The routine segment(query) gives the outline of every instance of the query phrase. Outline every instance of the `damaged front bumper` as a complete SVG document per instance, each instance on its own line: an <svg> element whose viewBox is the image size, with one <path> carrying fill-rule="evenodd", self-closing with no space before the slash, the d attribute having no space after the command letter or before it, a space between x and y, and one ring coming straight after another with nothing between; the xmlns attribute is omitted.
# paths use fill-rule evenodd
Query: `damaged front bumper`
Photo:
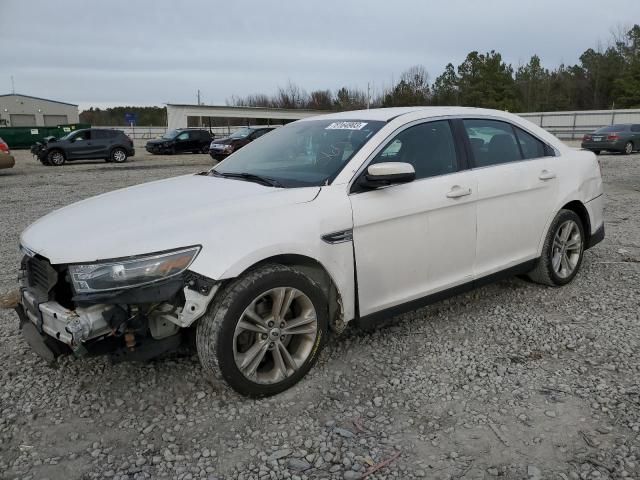
<svg viewBox="0 0 640 480"><path fill-rule="evenodd" d="M19 316L21 332L34 351L50 363L60 354L73 352L77 356L110 353L114 360L146 360L182 346L182 332L205 314L209 304L220 285L214 281L190 272L160 284L94 295L76 295L72 303L68 300L60 302L55 297L55 284L64 280L64 274L52 275L51 287L49 291L34 287L29 281L30 273L23 269L20 276L21 288L0 298L0 307L14 309Z"/></svg>

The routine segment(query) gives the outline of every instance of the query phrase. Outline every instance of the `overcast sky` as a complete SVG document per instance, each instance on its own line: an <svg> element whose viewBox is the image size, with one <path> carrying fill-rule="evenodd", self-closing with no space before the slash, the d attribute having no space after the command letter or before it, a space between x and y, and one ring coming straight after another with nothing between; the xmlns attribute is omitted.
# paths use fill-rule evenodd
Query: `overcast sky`
<svg viewBox="0 0 640 480"><path fill-rule="evenodd" d="M320 88L358 87L366 90L369 81L378 92L411 65L424 64L432 82L450 61L457 66L469 51L497 50L515 67L538 53L546 67L575 63L586 48L608 43L612 31L640 20L640 0L617 0L611 5L593 0L287 0L199 1L129 0L0 0L0 93L10 93L13 74L16 92L80 104L81 108L91 105L161 105L165 103L195 103L197 89L201 90L203 103L223 104L230 96L272 92L290 80L308 91Z"/></svg>

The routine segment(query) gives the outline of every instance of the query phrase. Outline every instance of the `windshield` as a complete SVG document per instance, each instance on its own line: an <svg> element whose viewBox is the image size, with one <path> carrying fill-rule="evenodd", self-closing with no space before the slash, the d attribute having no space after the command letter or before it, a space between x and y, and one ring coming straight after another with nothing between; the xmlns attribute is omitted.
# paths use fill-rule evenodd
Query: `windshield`
<svg viewBox="0 0 640 480"><path fill-rule="evenodd" d="M284 187L313 186L322 186L333 180L352 157L385 123L381 121L358 121L312 120L296 122L279 128L242 148L234 153L227 159L215 167L215 171L222 174L248 174L266 177L275 180Z"/></svg>
<svg viewBox="0 0 640 480"><path fill-rule="evenodd" d="M595 133L603 133L618 132L627 131L628 129L628 125L624 124L615 124L617 125L612 125L604 127L601 128L595 131Z"/></svg>
<svg viewBox="0 0 640 480"><path fill-rule="evenodd" d="M79 131L71 131L59 139L60 140L67 140L71 139L72 136L78 132Z"/></svg>
<svg viewBox="0 0 640 480"><path fill-rule="evenodd" d="M248 135L252 133L252 130L249 128L243 128L236 131L232 134L231 133L230 138L244 138L248 136Z"/></svg>
<svg viewBox="0 0 640 480"><path fill-rule="evenodd" d="M160 138L168 139L172 139L179 135L181 133L177 130L171 130L167 132Z"/></svg>

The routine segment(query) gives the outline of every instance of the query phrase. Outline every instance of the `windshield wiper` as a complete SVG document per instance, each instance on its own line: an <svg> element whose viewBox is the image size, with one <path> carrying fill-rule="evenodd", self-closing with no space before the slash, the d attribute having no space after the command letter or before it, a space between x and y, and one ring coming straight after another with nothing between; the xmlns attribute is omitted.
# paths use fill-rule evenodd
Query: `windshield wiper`
<svg viewBox="0 0 640 480"><path fill-rule="evenodd" d="M212 169L212 175L225 178L235 178L262 184L263 185L280 188L284 188L282 184L276 180L271 178L254 174L248 173L222 173Z"/></svg>

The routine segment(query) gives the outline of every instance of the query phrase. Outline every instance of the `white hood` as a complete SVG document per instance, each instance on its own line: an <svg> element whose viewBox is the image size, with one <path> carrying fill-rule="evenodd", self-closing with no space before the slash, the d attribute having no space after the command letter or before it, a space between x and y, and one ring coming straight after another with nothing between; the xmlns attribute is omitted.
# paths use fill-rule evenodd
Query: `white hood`
<svg viewBox="0 0 640 480"><path fill-rule="evenodd" d="M144 254L193 245L208 244L206 248L223 248L225 242L233 241L224 231L237 230L238 224L260 212L262 217L270 215L264 210L273 210L277 216L284 207L312 201L318 195L319 187L285 189L269 187L245 181L198 175L188 175L140 185L108 193L79 202L48 214L28 227L21 236L21 243L27 248L47 258L54 264L86 262Z"/></svg>

